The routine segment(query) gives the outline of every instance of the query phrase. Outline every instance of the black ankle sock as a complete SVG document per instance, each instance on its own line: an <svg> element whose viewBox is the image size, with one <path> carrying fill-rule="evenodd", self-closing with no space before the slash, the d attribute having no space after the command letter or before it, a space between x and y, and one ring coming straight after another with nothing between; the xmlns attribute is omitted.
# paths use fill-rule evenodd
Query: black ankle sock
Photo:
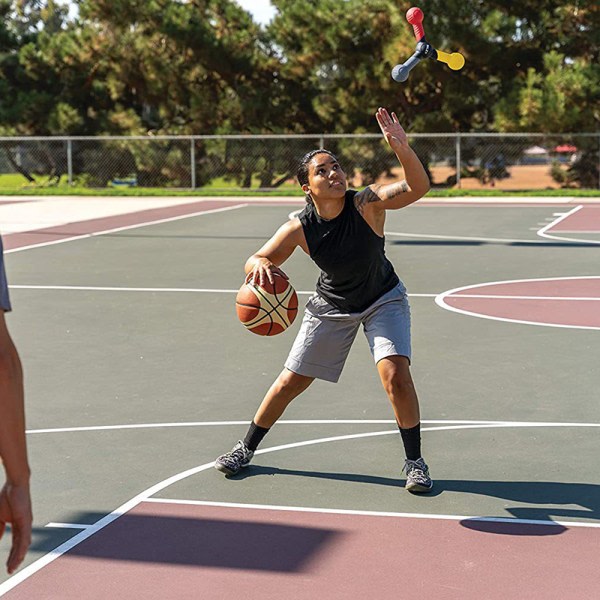
<svg viewBox="0 0 600 600"><path fill-rule="evenodd" d="M421 457L420 423L413 427L405 429L399 426L400 432L404 446L407 460L416 460Z"/></svg>
<svg viewBox="0 0 600 600"><path fill-rule="evenodd" d="M244 439L245 444L251 451L255 451L262 440L269 430L270 429L257 426L253 420Z"/></svg>

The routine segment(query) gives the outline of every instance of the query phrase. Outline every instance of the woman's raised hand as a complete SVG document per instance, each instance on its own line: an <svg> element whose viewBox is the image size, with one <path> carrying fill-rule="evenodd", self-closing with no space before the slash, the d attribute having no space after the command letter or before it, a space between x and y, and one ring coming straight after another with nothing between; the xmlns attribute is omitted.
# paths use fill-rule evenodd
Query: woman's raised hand
<svg viewBox="0 0 600 600"><path fill-rule="evenodd" d="M393 111L390 115L386 109L380 107L376 114L377 121L386 140L392 149L396 152L404 150L408 148L408 141L407 136L396 115Z"/></svg>

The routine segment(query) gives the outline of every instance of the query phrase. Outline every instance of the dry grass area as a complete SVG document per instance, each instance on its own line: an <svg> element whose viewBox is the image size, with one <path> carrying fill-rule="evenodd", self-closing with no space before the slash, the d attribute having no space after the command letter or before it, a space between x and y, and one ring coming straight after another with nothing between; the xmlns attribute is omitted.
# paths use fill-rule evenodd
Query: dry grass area
<svg viewBox="0 0 600 600"><path fill-rule="evenodd" d="M550 172L550 165L517 165L506 167L510 177L485 183L474 177L461 178L461 189L483 189L516 190L559 189L560 185L552 179ZM434 185L444 187L448 177L454 176L456 172L453 167L431 167L431 172ZM378 183L388 183L403 177L402 169L393 170L393 177L379 178ZM360 177L354 177L353 185L361 185Z"/></svg>
<svg viewBox="0 0 600 600"><path fill-rule="evenodd" d="M510 177L494 181L493 183L483 183L476 178L461 178L461 189L489 189L512 190L537 189L557 189L561 186L552 179L550 172L550 165L516 165L507 167ZM446 182L447 177L455 175L455 169L448 167L435 167L431 169L433 179L435 184L442 184Z"/></svg>

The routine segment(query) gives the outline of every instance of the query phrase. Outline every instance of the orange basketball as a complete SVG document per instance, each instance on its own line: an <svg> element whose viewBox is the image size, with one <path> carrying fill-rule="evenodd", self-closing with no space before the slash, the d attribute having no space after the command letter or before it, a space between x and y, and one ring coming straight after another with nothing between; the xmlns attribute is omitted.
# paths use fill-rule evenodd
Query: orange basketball
<svg viewBox="0 0 600 600"><path fill-rule="evenodd" d="M287 329L294 321L298 312L298 300L296 292L288 280L274 273L273 277L275 283L271 284L267 279L263 286L252 283L243 283L236 297L236 309L239 320L248 330L258 335L269 336L277 335Z"/></svg>

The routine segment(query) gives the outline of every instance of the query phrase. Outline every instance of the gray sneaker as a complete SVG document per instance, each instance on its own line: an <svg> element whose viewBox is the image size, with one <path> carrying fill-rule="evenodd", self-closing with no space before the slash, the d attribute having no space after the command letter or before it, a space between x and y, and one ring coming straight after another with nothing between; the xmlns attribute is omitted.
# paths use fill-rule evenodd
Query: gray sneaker
<svg viewBox="0 0 600 600"><path fill-rule="evenodd" d="M406 471L407 477L405 487L409 492L416 493L425 493L430 491L433 487L433 483L429 475L428 467L422 457L416 460L412 460L406 459L403 471Z"/></svg>
<svg viewBox="0 0 600 600"><path fill-rule="evenodd" d="M241 468L248 466L254 454L254 452L249 449L241 439L236 444L231 451L224 454L218 457L215 462L215 468L229 476L237 474Z"/></svg>

